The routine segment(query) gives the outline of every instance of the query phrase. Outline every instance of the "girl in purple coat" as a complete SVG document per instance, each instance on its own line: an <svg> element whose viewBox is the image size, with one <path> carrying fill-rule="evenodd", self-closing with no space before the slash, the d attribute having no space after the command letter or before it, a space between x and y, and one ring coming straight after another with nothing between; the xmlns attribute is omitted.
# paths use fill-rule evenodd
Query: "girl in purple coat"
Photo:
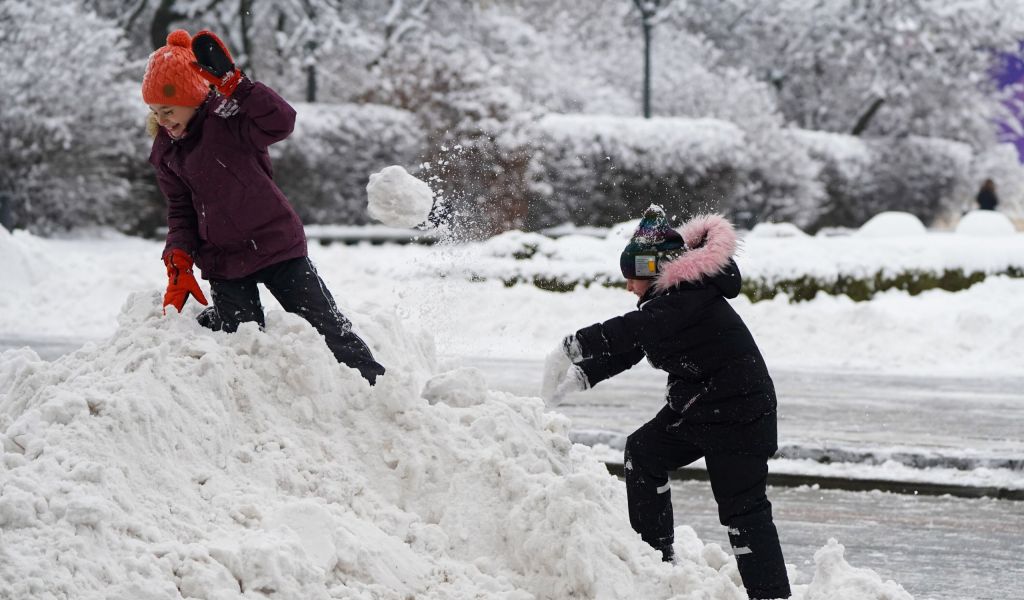
<svg viewBox="0 0 1024 600"><path fill-rule="evenodd" d="M270 88L247 78L234 64L230 54L217 35L205 30L192 37L182 29L169 34L166 45L150 55L142 86L143 99L151 110L155 136L150 161L155 168L159 187L167 199L167 239L163 256L169 280L163 306L172 305L180 312L190 294L204 305L208 303L192 273L193 262L210 284L214 306L200 314L200 322L213 329L234 332L240 323L254 321L265 326L257 284L262 282L286 310L301 315L321 333L338 361L356 369L371 385L385 371L342 313L309 259L302 222L274 181L268 147L291 134L296 114L293 108Z"/></svg>

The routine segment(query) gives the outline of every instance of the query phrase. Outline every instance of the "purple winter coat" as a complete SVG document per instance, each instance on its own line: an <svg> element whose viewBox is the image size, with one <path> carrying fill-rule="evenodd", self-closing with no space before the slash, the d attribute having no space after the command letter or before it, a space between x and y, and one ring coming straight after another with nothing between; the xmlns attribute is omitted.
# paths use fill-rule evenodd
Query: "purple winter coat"
<svg viewBox="0 0 1024 600"><path fill-rule="evenodd" d="M270 88L243 77L232 97L226 98L211 93L188 124L186 136L174 141L161 127L154 141L150 161L156 170L159 187L167 199L167 238L164 254L176 247L191 254L205 279L226 280L242 278L272 264L307 255L306 239L301 221L274 181L268 146L287 137L293 130L296 113L290 105Z"/></svg>

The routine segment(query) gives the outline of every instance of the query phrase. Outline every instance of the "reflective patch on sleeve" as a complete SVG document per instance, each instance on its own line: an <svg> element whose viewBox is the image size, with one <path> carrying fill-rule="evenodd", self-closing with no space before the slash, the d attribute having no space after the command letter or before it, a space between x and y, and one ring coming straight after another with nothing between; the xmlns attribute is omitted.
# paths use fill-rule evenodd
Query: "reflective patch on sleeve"
<svg viewBox="0 0 1024 600"><path fill-rule="evenodd" d="M734 547L733 550L733 554L737 556L749 554L752 554L752 550L748 547Z"/></svg>
<svg viewBox="0 0 1024 600"><path fill-rule="evenodd" d="M660 494L668 492L670 488L670 484L666 483L665 485L659 486L656 490L657 493Z"/></svg>

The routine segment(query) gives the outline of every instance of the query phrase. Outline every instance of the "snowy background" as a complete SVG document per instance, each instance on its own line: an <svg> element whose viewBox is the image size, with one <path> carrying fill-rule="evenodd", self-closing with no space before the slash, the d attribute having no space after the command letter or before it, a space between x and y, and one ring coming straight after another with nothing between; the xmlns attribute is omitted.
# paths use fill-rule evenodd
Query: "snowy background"
<svg viewBox="0 0 1024 600"><path fill-rule="evenodd" d="M485 0L0 0L0 569L0 599L469 598L653 598L741 600L744 595L704 483L674 483L679 565L664 566L628 527L623 487L603 465L620 460L623 437L661 407L664 376L643 364L547 413L536 396L542 358L565 333L633 308L633 297L621 290L616 260L636 216L653 201L665 205L674 223L702 212L722 212L745 232L738 260L750 289L732 303L753 331L780 391L780 455L771 472L822 484L771 490L797 599L810 600L1018 598L1024 503L990 497L1024 494L1024 386L1020 342L1024 335L1024 173L1020 157L1024 85L1007 69L1022 59L1024 0L894 2L714 0L659 1ZM277 180L316 239L431 240L437 244L310 245L311 256L344 311L390 372L374 389L332 358L314 331L266 297L267 329L247 326L231 337L197 327L195 302L181 314L162 315L164 202L154 184L139 87L147 57L176 28L219 32L247 74L276 88L298 111L294 134L271 149ZM367 183L386 167L378 192L412 174L429 184L402 201L380 194L396 226L430 220L427 232L368 226ZM652 30L651 119L643 119L644 23ZM825 480L875 489L952 490L941 497L827 490ZM997 183L999 213L971 212L982 180Z"/></svg>
<svg viewBox="0 0 1024 600"><path fill-rule="evenodd" d="M147 57L176 28L219 32L247 74L274 87L297 108L299 118L294 136L273 148L277 179L306 224L369 224L363 191L370 173L398 164L429 182L444 202L435 219L457 223L477 238L508 229L535 230L565 222L605 226L633 218L652 201L686 212L722 212L744 228L768 221L788 221L814 232L825 227L858 227L882 210L910 211L930 226L952 222L971 206L982 180L994 179L1005 214L1024 220L1024 179L1014 141L1021 136L1020 82L992 77L1001 56L1016 57L1024 31L1022 0L930 0L852 5L846 0L765 4L756 0L661 0L653 19L651 120L642 119L644 37L640 12L632 0L612 0L582 9L575 0L366 0L355 3L318 0L196 2L192 0L9 0L0 3L0 138L0 224L45 233L98 224L149 237L163 222L163 202L152 180L139 86ZM61 77L39 77L60 64Z"/></svg>

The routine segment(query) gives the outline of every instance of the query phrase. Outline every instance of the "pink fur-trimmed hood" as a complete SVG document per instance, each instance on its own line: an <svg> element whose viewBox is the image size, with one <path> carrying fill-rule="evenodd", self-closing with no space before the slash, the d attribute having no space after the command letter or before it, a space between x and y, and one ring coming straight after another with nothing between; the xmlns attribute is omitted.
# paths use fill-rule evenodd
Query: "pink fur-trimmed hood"
<svg viewBox="0 0 1024 600"><path fill-rule="evenodd" d="M654 285L657 290L661 291L683 282L695 282L707 276L711 276L720 272L726 267L737 248L737 238L733 225L719 214L697 215L678 229L685 242L687 249L679 257L664 265Z"/></svg>

